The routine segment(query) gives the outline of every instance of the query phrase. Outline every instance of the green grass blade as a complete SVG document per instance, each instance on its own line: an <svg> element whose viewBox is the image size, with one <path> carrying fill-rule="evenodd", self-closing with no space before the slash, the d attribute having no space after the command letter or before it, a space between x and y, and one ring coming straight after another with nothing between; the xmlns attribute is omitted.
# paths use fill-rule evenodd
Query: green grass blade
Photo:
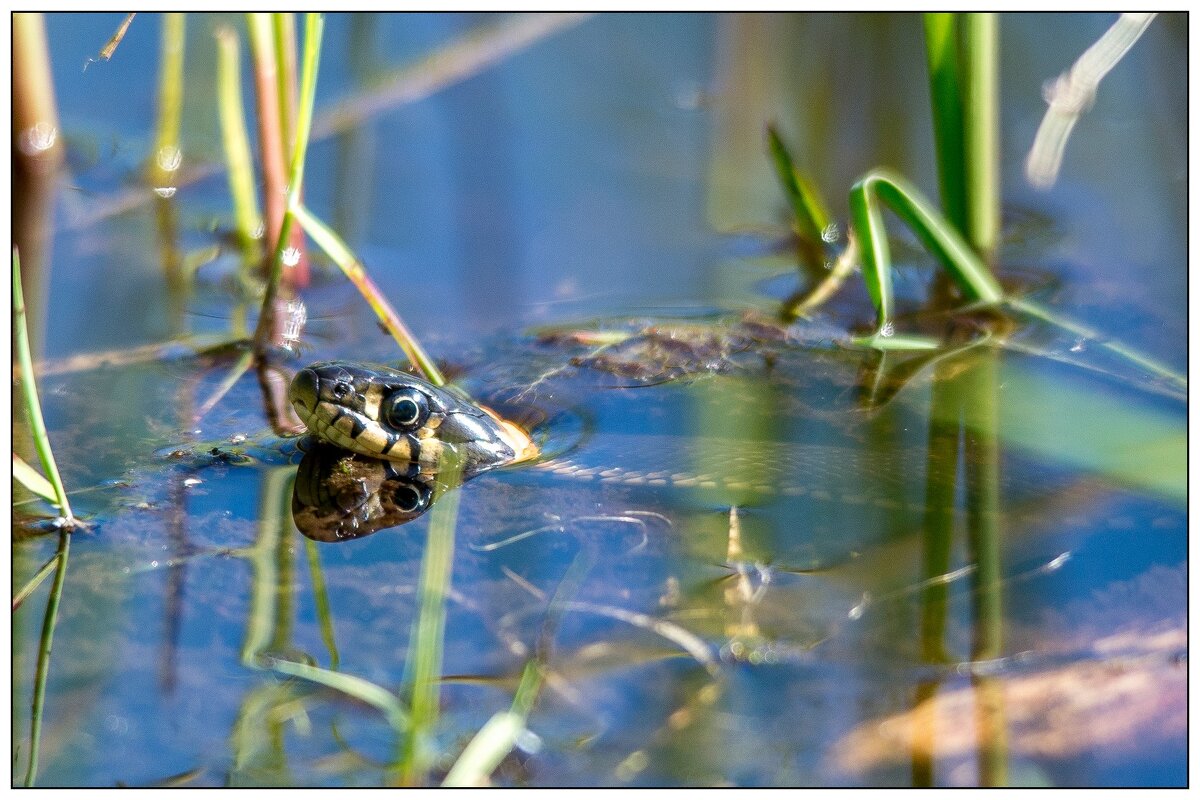
<svg viewBox="0 0 1200 800"><path fill-rule="evenodd" d="M991 272L954 228L911 183L898 174L886 169L878 169L869 173L857 182L851 190L850 203L852 218L862 251L864 279L877 313L878 327L873 339L879 342L893 337L894 297L891 276L892 265L883 216L883 205L887 205L920 239L928 251L937 258L970 303L995 304L1003 299L1003 291Z"/></svg>
<svg viewBox="0 0 1200 800"><path fill-rule="evenodd" d="M778 178L783 187L793 215L793 223L797 234L818 248L823 246L823 233L831 222L831 217L814 183L798 169L774 125L767 125L767 136L769 148Z"/></svg>
<svg viewBox="0 0 1200 800"><path fill-rule="evenodd" d="M439 719L440 691L446 610L445 605L450 586L454 555L459 495L457 488L439 489L436 506L431 511L418 591L418 612L412 628L406 673L411 699L411 734L404 740L399 762L401 783L415 785L423 781L433 761L433 732ZM460 482L463 464L457 452L445 449L439 467L439 485L456 488Z"/></svg>
<svg viewBox="0 0 1200 800"><path fill-rule="evenodd" d="M57 503L57 495L53 485L17 454L13 452L13 477L28 489L53 503Z"/></svg>
<svg viewBox="0 0 1200 800"><path fill-rule="evenodd" d="M1019 298L1008 298L1005 303L1007 307L1053 325L1074 335L1096 343L1115 353L1130 362L1186 391L1188 383L1186 375L1181 374L1159 361L1143 354L1120 342L1109 339L1098 332L1030 301Z"/></svg>
<svg viewBox="0 0 1200 800"><path fill-rule="evenodd" d="M289 12L277 12L271 14L271 22L275 51L278 59L276 72L279 110L279 128L286 144L293 128L296 111L295 82L296 66L295 62L296 44L295 15Z"/></svg>
<svg viewBox="0 0 1200 800"><path fill-rule="evenodd" d="M240 71L240 54L237 34L227 26L218 26L215 33L218 45L217 76L218 115L222 134L222 141L228 172L229 186L234 208L236 234L244 255L252 259L259 249L258 236L263 225L255 190L255 175L245 120Z"/></svg>
<svg viewBox="0 0 1200 800"><path fill-rule="evenodd" d="M173 177L181 163L180 132L181 128L183 104L186 14L174 12L162 14L162 27L160 45L162 61L160 67L156 135L149 177L153 187L175 187Z"/></svg>
<svg viewBox="0 0 1200 800"><path fill-rule="evenodd" d="M894 292L892 287L891 258L881 206L870 189L872 185L865 179L852 186L849 198L851 219L859 241L863 264L863 275L868 293L876 310L877 331L890 336L894 305Z"/></svg>
<svg viewBox="0 0 1200 800"><path fill-rule="evenodd" d="M963 150L966 208L966 238L982 257L987 258L993 251L999 236L1000 225L998 25L995 13L974 13L963 14L964 54L963 104L964 122Z"/></svg>
<svg viewBox="0 0 1200 800"><path fill-rule="evenodd" d="M425 376L433 385L444 386L446 379L368 275L365 268L342 239L304 206L298 206L292 211L306 232L334 261L367 301L376 315L401 348L408 358Z"/></svg>
<svg viewBox="0 0 1200 800"><path fill-rule="evenodd" d="M261 356L265 355L273 321L275 300L282 276L284 254L289 246L295 210L302 195L305 161L312 125L317 76L324 25L324 15L310 12L306 17L304 54L300 102L297 119L295 140L290 168L285 213L271 262L271 266L255 337L255 351Z"/></svg>
<svg viewBox="0 0 1200 800"><path fill-rule="evenodd" d="M21 374L20 381L26 412L32 431L35 446L45 474L54 489L55 500L68 528L79 524L72 513L50 444L37 391L28 338L25 306L23 296L19 252L13 248L13 285L14 349L17 355Z"/></svg>
<svg viewBox="0 0 1200 800"><path fill-rule="evenodd" d="M541 667L536 660L531 660L526 665L511 708L493 715L470 741L442 782L442 787L466 787L487 785L490 775L513 748L526 730L526 722L543 680Z"/></svg>
<svg viewBox="0 0 1200 800"><path fill-rule="evenodd" d="M940 12L924 14L926 52L929 75L933 126L938 164L939 183L942 206L949 221L963 233L967 231L967 209L964 164L963 97L960 74L956 14Z"/></svg>
<svg viewBox="0 0 1200 800"><path fill-rule="evenodd" d="M262 665L277 672L321 685L346 695L383 712L390 726L400 734L409 729L410 721L398 697L384 688L360 677L306 664L275 658L264 658Z"/></svg>
<svg viewBox="0 0 1200 800"><path fill-rule="evenodd" d="M303 182L306 155L311 133L315 102L315 94L324 26L324 14L308 13L305 20L305 42L301 84L301 98L296 121L295 136L289 180L288 207L297 206Z"/></svg>

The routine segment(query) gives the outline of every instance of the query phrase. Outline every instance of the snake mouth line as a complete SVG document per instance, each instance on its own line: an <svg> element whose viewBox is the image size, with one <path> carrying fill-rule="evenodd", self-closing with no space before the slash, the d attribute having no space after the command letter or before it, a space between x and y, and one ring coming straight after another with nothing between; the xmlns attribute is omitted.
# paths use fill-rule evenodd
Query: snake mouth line
<svg viewBox="0 0 1200 800"><path fill-rule="evenodd" d="M297 412L310 433L320 438L325 439L351 451L357 451L356 437L340 429L336 424L339 420L347 417L353 420L355 430L364 430L369 421L355 412L327 403L318 403L317 407L306 414Z"/></svg>

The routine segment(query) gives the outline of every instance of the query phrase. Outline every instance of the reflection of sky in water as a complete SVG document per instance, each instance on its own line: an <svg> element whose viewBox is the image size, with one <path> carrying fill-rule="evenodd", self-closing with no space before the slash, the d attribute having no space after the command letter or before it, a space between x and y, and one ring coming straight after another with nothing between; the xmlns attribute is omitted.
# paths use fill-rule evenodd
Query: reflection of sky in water
<svg viewBox="0 0 1200 800"><path fill-rule="evenodd" d="M437 354L455 358L481 332L652 307L717 305L744 289L734 277L747 242L711 232L710 165L733 145L716 139L709 110L732 33L709 16L616 16L585 22L431 98L385 112L347 134L317 142L311 150L306 201L345 235L409 323ZM1005 197L1052 220L1013 250L1012 263L1062 273L1058 301L1075 316L1175 364L1182 364L1184 250L1182 99L1161 76L1182 74L1181 21L1162 18L1101 86L1097 104L1075 129L1058 188L1043 196L1022 187L1018 171L1043 109L1040 88L1102 31L1112 16L1005 19L1002 34ZM96 576L164 558L166 517L150 512L118 530L80 542L73 552L67 597L99 599L91 611L66 603L52 673L45 774L63 782L150 781L206 763L212 783L230 767L228 739L239 704L264 681L240 666L250 567L244 560L202 557L186 567L173 689L162 676L171 583L166 569L135 572L100 591ZM745 509L743 523L747 553L793 567L837 551L836 568L821 574L777 574L762 626L808 643L836 632L827 649L763 671L739 665L713 724L719 746L705 745L715 763L743 766L724 776L743 781L810 781L821 767L812 753L862 720L904 705L914 656L912 576L895 568L919 562L919 545L900 531L859 560L827 540L836 512L771 501ZM727 516L710 496L668 500L632 488L596 488L501 472L475 481L464 490L454 586L463 594L451 604L445 671L501 674L514 668L495 609L535 609L512 625L528 643L541 621L535 599L512 584L505 567L547 591L588 547L597 559L579 599L674 613L658 603L669 577L681 581L684 602L711 612L724 569ZM921 49L883 47L886 24L824 19L815 29L863 36L866 53L811 50L791 55L796 81L820 74L833 81L826 118L791 114L794 135L825 156L819 167L836 216L845 217L845 191L855 177L878 162L901 167L932 195L935 184L924 104L900 127L847 123L886 120L897 95L924 103ZM151 142L157 22L140 14L113 61L78 70L119 23L119 15L76 18L48 18L64 126L79 166L58 218L123 184ZM54 245L48 356L161 340L171 334L151 206L83 231L59 232ZM1005 576L1022 574L1071 551L1062 568L1023 582L1005 595L1011 624L1036 627L1047 612L1159 564L1174 568L1185 556L1182 514L1148 499L1110 494L1100 508L1079 522L1025 527L1003 553ZM716 385L576 393L594 433L581 457L612 462L621 435L711 433L727 423L721 412L759 402L782 404L782 437L812 443L923 446L923 395L864 422L828 424L788 401L794 391L820 389L822 402L848 403L842 385L819 376L803 386L768 382L760 397L729 397ZM321 550L345 671L394 688L400 679L427 516L395 531ZM680 687L702 672L694 663L649 661L593 673L594 696L579 709L560 697L545 700L542 735L563 751L545 756L549 775L603 777L683 701ZM128 464L123 442L148 419L174 421L165 413L184 366L97 373L85 398L75 377L51 379L45 390L50 429L73 431L60 456L68 478L112 478ZM329 18L319 96L328 102L348 94L378 66L403 64L481 21L420 15L379 20ZM252 469L208 473L187 506L192 546L241 546L252 543L262 500ZM643 533L627 522L589 523L573 533L540 535L491 553L471 547L533 526L614 508L664 511L676 517L671 530ZM600 639L649 650L670 644L608 617L577 614L566 617L559 635L564 660ZM226 187L219 175L178 191L180 239L187 248L208 242L208 223L227 214ZM210 84L189 81L184 157L215 158L219 150ZM293 646L325 662L302 544L296 537ZM323 732L334 718L371 758L389 759L383 725L372 715L318 703L311 724ZM452 724L474 730L510 696L505 688L447 687ZM763 156L746 179L746 213L767 224L782 205ZM210 19L189 17L188 76L211 73ZM254 425L252 385L246 382L209 424ZM296 781L323 779L303 758L327 754L319 737L288 741ZM1061 782L1152 780L1155 773L1066 766ZM351 348L384 355L390 345L363 323L356 341L317 342L323 357ZM846 621L867 585L909 599L872 605L860 623ZM357 307L344 291L317 291L310 318ZM563 742L610 729L595 750L571 754ZM969 591L955 584L953 619L969 622ZM728 742L780 742L774 761ZM662 753L663 780L686 773L680 754ZM727 619L690 619L720 642ZM903 19L893 32L919 36L919 24ZM503 366L484 365L488 381L504 381ZM893 76L908 72L919 85L896 88ZM756 142L765 119L743 120ZM106 641L81 650L95 627ZM732 412L743 436L759 433ZM879 512L863 512L863 527L879 523ZM58 704L71 700L70 726Z"/></svg>

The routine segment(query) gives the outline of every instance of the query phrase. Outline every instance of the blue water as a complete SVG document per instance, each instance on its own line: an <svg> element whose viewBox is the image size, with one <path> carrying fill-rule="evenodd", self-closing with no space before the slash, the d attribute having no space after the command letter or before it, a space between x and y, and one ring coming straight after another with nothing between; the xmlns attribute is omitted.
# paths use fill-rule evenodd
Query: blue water
<svg viewBox="0 0 1200 800"><path fill-rule="evenodd" d="M981 625L963 516L951 547L944 642L951 665L932 665L922 654L924 496L931 406L928 369L876 411L864 405L867 358L832 341L872 318L858 278L790 343L722 362L720 369L649 387L567 363L585 350L534 343L531 326L593 327L596 318L711 321L717 311L767 310L796 287L779 192L771 178L761 129L774 118L814 173L844 226L848 186L871 166L889 165L937 196L918 17L888 15L755 17L608 14L578 22L416 102L391 105L310 147L304 201L344 237L429 351L458 369L476 395L506 401L554 369L523 401L549 419L538 432L582 466L684 474L722 457L720 438L772 443L809 455L774 471L743 474L757 488L709 491L575 481L526 468L489 473L461 489L445 643L434 783L492 714L508 708L523 665L552 621L549 682L527 723L532 735L493 775L499 785L913 785L920 747L877 732L907 730L920 686L933 682L943 703L930 756L935 784L1183 785L1187 576L1182 400L1094 343L1031 325L997 356L1003 502L999 550L1004 660L990 667L1004 694L1002 772L986 772L977 759L970 702L989 691L964 668ZM137 173L153 142L159 19L139 13L112 61L88 65L123 17L46 15L68 163L55 179L46 240L19 231L42 393L49 432L75 507L97 524L74 537L47 685L38 785L152 785L182 774L190 785L378 785L391 781L401 741L376 709L247 663L245 649L264 635L263 653L334 669L396 692L411 674L409 641L430 514L403 527L337 545L311 545L290 526L287 461L199 467L154 456L169 445L260 432L267 426L257 382L248 375L197 425L188 419L229 366L180 356L78 370L62 360L198 335L232 336L231 255L201 267L189 288L172 291L163 276L164 244L195 253L233 224L224 173L216 170L159 205ZM1001 135L1007 232L998 270L1055 310L1183 371L1186 353L1186 102L1174 80L1187 60L1183 17L1164 14L1110 75L1070 141L1060 183L1047 194L1026 187L1019 169L1044 108L1040 89L1104 31L1115 15L1002 16ZM471 31L507 23L488 14L329 16L318 91L318 116ZM323 357L399 361L400 355L336 271L320 265L306 299L311 324L290 369ZM213 84L215 16L190 14L182 149L189 168L221 160ZM14 783L22 782L29 749L29 707L48 581L13 615ZM20 587L55 550L57 536L14 543L14 587ZM930 262L900 246L900 289L920 301ZM840 505L783 491L808 482L837 494L893 501ZM251 97L242 18L220 16L243 32L243 84ZM35 461L16 416L14 450ZM730 506L737 508L740 554L731 545ZM814 447L847 454L831 468ZM577 606L549 613L555 591ZM708 662L679 643L697 641ZM1071 713L1086 698L1099 711Z"/></svg>

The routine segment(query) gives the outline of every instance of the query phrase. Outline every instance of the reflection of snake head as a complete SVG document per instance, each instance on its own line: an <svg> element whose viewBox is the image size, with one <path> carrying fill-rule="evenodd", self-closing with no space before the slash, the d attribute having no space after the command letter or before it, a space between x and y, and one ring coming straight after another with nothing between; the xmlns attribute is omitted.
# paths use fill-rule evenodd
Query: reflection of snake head
<svg viewBox="0 0 1200 800"><path fill-rule="evenodd" d="M398 526L422 515L432 506L435 495L435 478L419 472L413 463L405 467L394 462L364 458L325 444L319 444L304 454L298 468L292 499L293 518L302 535L318 541L333 542L362 537L386 528Z"/></svg>
<svg viewBox="0 0 1200 800"><path fill-rule="evenodd" d="M421 472L436 472L445 447L452 448L462 460L463 473L466 477L534 455L529 437L517 427L498 418L491 412L409 374L374 364L333 361L317 363L299 371L291 383L289 399L312 435L364 456L418 464Z"/></svg>

